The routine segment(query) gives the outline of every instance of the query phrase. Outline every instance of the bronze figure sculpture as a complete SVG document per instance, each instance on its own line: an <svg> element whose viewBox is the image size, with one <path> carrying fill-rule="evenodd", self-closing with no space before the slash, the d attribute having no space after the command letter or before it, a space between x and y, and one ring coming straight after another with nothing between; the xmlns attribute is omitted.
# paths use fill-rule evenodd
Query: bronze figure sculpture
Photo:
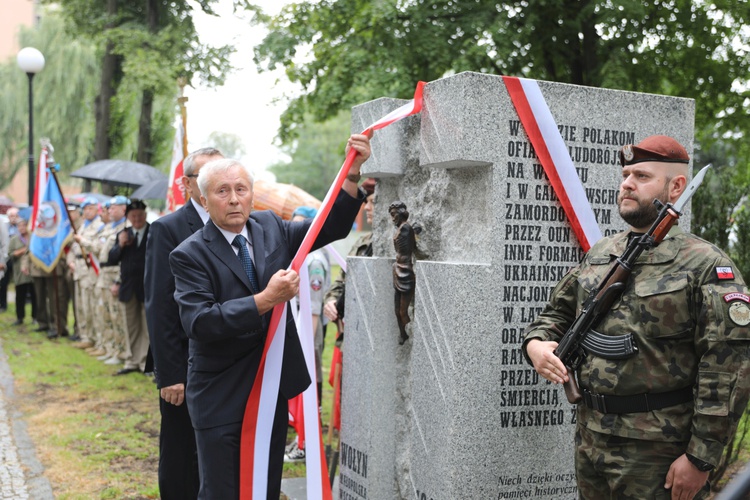
<svg viewBox="0 0 750 500"><path fill-rule="evenodd" d="M415 285L415 276L413 268L414 258L414 253L416 249L415 231L407 221L409 216L406 206L402 201L392 202L389 208L389 213L396 228L393 239L396 252L396 257L393 267L393 283L395 291L395 311L400 333L399 343L402 344L409 338L406 331L406 326L410 321L408 309L414 297Z"/></svg>

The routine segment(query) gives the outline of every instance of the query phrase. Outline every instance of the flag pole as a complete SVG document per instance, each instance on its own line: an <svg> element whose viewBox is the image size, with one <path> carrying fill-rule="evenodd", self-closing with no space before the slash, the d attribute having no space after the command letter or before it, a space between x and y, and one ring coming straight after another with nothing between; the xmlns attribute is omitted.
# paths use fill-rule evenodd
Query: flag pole
<svg viewBox="0 0 750 500"><path fill-rule="evenodd" d="M184 89L186 85L186 77L178 77L179 92L178 103L179 105L183 128L182 143L183 158L188 155L187 123L187 112L185 103L188 101L188 97L184 96Z"/></svg>
<svg viewBox="0 0 750 500"><path fill-rule="evenodd" d="M55 314L55 320L57 335L61 336L63 331L61 327L61 312L59 292L58 288L59 284L57 269L56 265L52 275L53 279ZM53 159L50 153L47 159L48 170L53 177L61 194L62 192L56 173L54 166L54 157ZM70 226L72 227L75 235L75 227L71 220ZM43 142L43 147L51 146L48 141L46 145ZM67 210L67 205L63 209ZM58 261L57 265L59 266L60 262ZM41 205L41 200L39 202Z"/></svg>

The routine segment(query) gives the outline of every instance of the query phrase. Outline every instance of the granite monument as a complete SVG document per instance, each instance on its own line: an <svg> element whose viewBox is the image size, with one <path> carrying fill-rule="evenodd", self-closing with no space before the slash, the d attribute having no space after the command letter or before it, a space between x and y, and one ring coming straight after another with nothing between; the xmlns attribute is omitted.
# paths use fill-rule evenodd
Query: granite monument
<svg viewBox="0 0 750 500"><path fill-rule="evenodd" d="M572 455L575 413L560 387L547 383L524 361L520 348L522 330L543 308L554 285L584 254L512 103L503 77L476 73L463 73L428 83L425 89L423 112L374 134L372 158L363 166L362 174L379 179L373 227L373 256L348 258L346 342L344 351L339 499L437 499L577 498ZM538 85L572 161L602 234L620 231L626 227L617 214L616 199L620 179L619 148L655 133L671 135L692 150L694 111L693 100L538 81ZM414 266L416 281L410 339L399 346L399 326L393 311L393 229L387 205L397 199L409 206L410 219L425 228L416 242L425 255ZM353 130L358 132L405 101L383 97L353 109ZM689 213L684 213L680 225L689 224Z"/></svg>

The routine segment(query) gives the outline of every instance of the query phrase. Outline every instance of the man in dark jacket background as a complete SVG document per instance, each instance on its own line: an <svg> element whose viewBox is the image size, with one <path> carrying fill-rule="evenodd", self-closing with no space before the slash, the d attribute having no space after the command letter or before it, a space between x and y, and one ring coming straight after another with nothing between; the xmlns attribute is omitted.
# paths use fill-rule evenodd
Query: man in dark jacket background
<svg viewBox="0 0 750 500"><path fill-rule="evenodd" d="M176 246L203 227L209 216L201 204L197 177L202 166L209 161L222 158L221 152L214 148L202 148L188 155L183 162L182 185L185 189L187 201L183 207L157 220L151 225L146 254L145 287L145 304L154 368L155 380L160 393L159 399L161 418L158 479L161 498L165 500L189 500L197 498L199 483L198 462L194 433L188 409L184 401L188 362L188 339L180 323L178 306L174 300L174 278L169 265L169 254Z"/></svg>
<svg viewBox="0 0 750 500"><path fill-rule="evenodd" d="M127 357L124 362L124 367L115 374L122 375L138 371L142 372L145 368L149 342L144 305L144 278L146 247L149 230L149 225L146 220L146 205L142 200L132 199L126 207L126 216L131 225L117 234L113 248L109 252L108 265L120 265L120 283L118 295L118 299L124 305L125 319Z"/></svg>

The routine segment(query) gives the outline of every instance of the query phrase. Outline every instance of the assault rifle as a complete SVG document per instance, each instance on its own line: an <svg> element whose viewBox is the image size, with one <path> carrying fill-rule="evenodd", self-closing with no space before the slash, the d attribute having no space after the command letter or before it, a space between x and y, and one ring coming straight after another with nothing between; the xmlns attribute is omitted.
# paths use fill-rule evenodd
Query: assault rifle
<svg viewBox="0 0 750 500"><path fill-rule="evenodd" d="M703 181L707 170L712 166L709 164L700 170L676 202L664 204L657 200L653 200L659 209L657 218L648 231L638 238L633 238L622 255L615 261L598 287L592 291L584 303L580 313L560 341L553 353L561 360L568 370L569 379L564 385L566 396L570 403L578 403L583 399L575 377L576 370L583 362L588 352L610 359L623 359L637 353L637 346L631 334L615 336L603 335L592 330L609 311L624 289L637 260L644 250L651 248L662 241L680 217L683 208Z"/></svg>

